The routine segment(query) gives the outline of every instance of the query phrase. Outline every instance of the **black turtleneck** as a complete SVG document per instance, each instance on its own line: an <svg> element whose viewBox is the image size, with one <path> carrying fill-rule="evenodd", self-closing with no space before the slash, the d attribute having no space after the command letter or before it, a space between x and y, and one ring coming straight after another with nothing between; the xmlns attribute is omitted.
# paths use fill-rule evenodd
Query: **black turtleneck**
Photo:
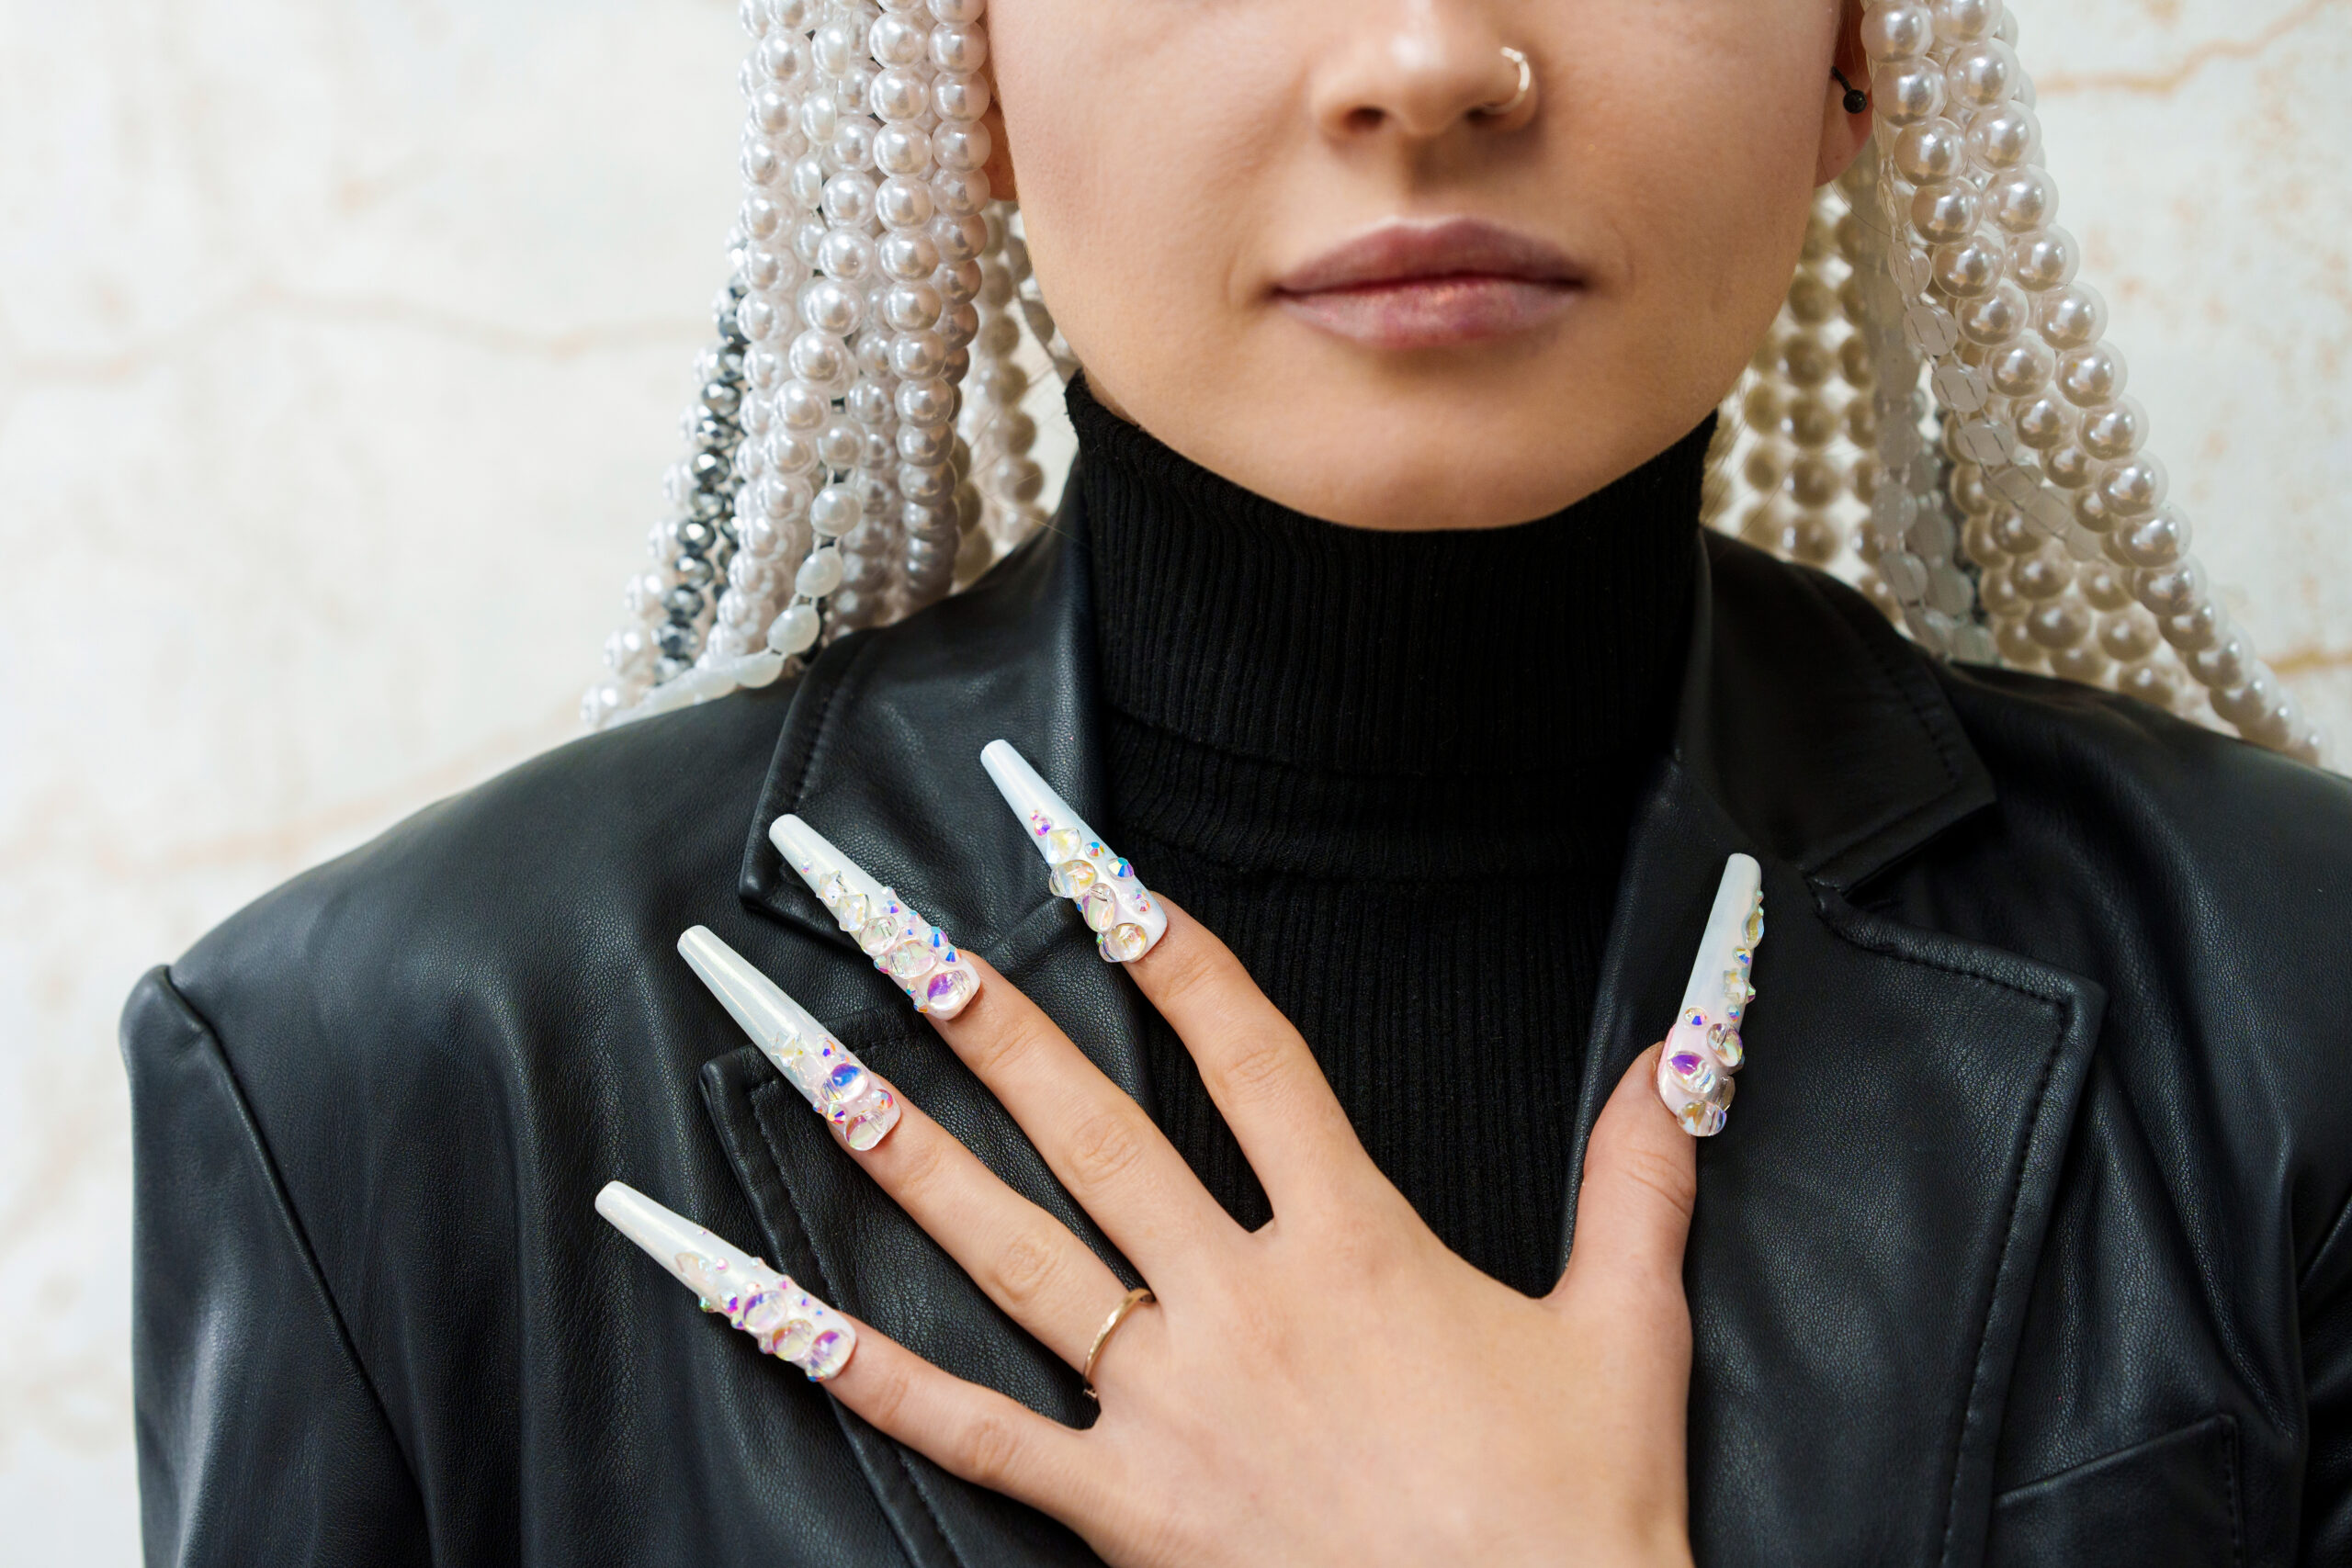
<svg viewBox="0 0 2352 1568"><path fill-rule="evenodd" d="M1211 474L1104 410L1077 383L1069 399L1081 449L1077 470L1091 540L1113 840L1146 878L1219 933L1306 1037L1372 1156L1444 1242L1482 1269L1532 1294L1556 1282L1571 1121L1609 919L1635 795L1668 739L1690 617L1706 427L1597 495L1544 521L1494 530L1396 533L1342 527L1282 508ZM1172 1032L1153 1018L1146 1049L1162 1125L1211 1190L1247 1225L1268 1217L1267 1201Z"/></svg>

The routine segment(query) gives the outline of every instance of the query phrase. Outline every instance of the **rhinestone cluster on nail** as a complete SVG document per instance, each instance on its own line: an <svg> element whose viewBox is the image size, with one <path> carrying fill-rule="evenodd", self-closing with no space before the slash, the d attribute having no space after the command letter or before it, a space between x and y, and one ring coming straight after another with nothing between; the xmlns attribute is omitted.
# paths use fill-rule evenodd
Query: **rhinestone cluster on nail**
<svg viewBox="0 0 2352 1568"><path fill-rule="evenodd" d="M1156 911L1150 895L1135 874L1132 865L1079 828L1060 824L1044 811L1030 811L1027 824L1046 855L1051 892L1075 904L1096 938L1099 953L1110 963L1128 963L1142 956L1151 947L1150 919Z"/></svg>
<svg viewBox="0 0 2352 1568"><path fill-rule="evenodd" d="M1761 889L1754 895L1738 931L1741 942L1720 975L1719 996L1713 1007L1686 1007L1668 1036L1658 1076L1661 1093L1684 1130L1694 1136L1712 1136L1724 1129L1736 1089L1733 1078L1747 1061L1740 1030L1747 1007L1757 995L1752 975L1755 950L1762 940L1764 922Z"/></svg>
<svg viewBox="0 0 2352 1568"><path fill-rule="evenodd" d="M841 1130L851 1149L863 1153L873 1148L898 1124L900 1111L892 1093L880 1084L842 1043L820 1030L813 1039L801 1031L788 1031L769 1043L769 1055L812 1107Z"/></svg>
<svg viewBox="0 0 2352 1568"><path fill-rule="evenodd" d="M980 988L978 978L951 941L886 886L876 897L857 891L838 873L820 879L818 896L843 931L851 934L878 969L901 985L919 1011L949 1020L961 1011ZM804 875L812 874L813 867L801 867Z"/></svg>
<svg viewBox="0 0 2352 1568"><path fill-rule="evenodd" d="M731 1267L723 1257L681 1251L674 1259L676 1275L696 1292L703 1311L725 1317L731 1325L752 1336L764 1352L797 1366L813 1381L829 1381L844 1368L855 1345L854 1328L786 1277L755 1258L747 1268Z"/></svg>

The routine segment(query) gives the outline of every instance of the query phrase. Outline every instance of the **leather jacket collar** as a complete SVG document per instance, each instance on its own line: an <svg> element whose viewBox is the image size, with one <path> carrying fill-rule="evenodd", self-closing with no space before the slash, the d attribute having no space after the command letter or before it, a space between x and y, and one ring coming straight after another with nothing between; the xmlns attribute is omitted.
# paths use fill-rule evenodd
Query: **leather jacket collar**
<svg viewBox="0 0 2352 1568"><path fill-rule="evenodd" d="M1973 1562L1982 1555L2000 1417L2055 1183L2104 1004L2095 984L2015 954L1888 921L1849 902L1870 879L1994 800L1991 783L1929 668L1858 598L1710 535L1675 741L1636 810L1577 1106L1576 1161L1611 1087L1670 1019L1724 855L1745 850L1765 863L1768 922L1736 1122L1701 1148L1701 1194L1686 1272L1697 1339L1690 1419L1693 1532L1703 1561L1745 1538L1818 1540L1834 1560ZM840 975L790 982L854 1043L907 1024L874 1003L865 962L768 843L775 818L796 810L1036 998L1148 1110L1134 989L1080 940L978 763L980 747L1000 735L1017 745L1083 814L1102 810L1084 520L1075 509L974 591L885 631L842 638L816 660L795 694L747 841L740 890L748 905L842 951ZM837 1301L925 1353L1071 1421L1081 1420L1073 1379L985 1303L937 1249L896 1249L888 1278L866 1278L851 1237L903 1221L868 1184L842 1181L836 1150L800 1119L763 1111L757 1058L741 1052L706 1069L705 1100L776 1256L814 1272ZM1088 1562L1082 1546L1021 1508L960 1484L843 1416L876 1493L917 1562ZM1100 1242L978 1085L937 1051L908 1050L888 1070L1012 1182Z"/></svg>

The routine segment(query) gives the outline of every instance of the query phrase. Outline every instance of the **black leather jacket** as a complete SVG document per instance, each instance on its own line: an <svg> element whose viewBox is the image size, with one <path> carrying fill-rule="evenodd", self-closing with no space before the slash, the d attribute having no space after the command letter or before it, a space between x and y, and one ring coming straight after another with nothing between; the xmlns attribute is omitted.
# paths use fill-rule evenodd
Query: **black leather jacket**
<svg viewBox="0 0 2352 1568"><path fill-rule="evenodd" d="M136 1374L147 1547L153 1564L1012 1564L1091 1562L1073 1536L898 1449L713 1319L591 1212L599 1184L617 1177L736 1238L944 1366L1079 1422L1075 1379L1005 1318L844 1157L673 953L680 931L705 921L773 974L1007 1179L1102 1245L1004 1114L780 865L764 829L795 808L1024 987L1146 1104L1132 984L1096 959L977 763L986 740L1009 737L1088 814L1102 805L1080 518L967 593L888 631L842 639L802 679L571 744L417 818L257 903L137 989L123 1026L138 1137ZM1772 912L1736 1122L1702 1150L1687 1274L1698 1342L1690 1419L1693 1529L1702 1563L2284 1564L2352 1562L2352 802L2345 783L2086 689L1927 661L1842 587L1712 537L1677 743L1637 813L1584 1072L1576 1148L1630 1059L1665 1030L1726 852L1760 856Z"/></svg>

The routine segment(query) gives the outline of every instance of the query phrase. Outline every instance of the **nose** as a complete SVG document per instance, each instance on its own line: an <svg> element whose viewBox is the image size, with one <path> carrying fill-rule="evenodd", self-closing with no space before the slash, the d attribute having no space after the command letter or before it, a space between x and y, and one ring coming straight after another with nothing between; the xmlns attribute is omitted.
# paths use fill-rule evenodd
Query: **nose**
<svg viewBox="0 0 2352 1568"><path fill-rule="evenodd" d="M1313 110L1325 134L1338 140L1359 140L1385 134L1419 141L1435 139L1460 126L1474 124L1506 129L1523 122L1530 104L1511 104L1520 84L1519 67L1502 52L1508 44L1491 17L1489 6L1476 0L1348 0L1340 27L1344 35L1313 82Z"/></svg>

